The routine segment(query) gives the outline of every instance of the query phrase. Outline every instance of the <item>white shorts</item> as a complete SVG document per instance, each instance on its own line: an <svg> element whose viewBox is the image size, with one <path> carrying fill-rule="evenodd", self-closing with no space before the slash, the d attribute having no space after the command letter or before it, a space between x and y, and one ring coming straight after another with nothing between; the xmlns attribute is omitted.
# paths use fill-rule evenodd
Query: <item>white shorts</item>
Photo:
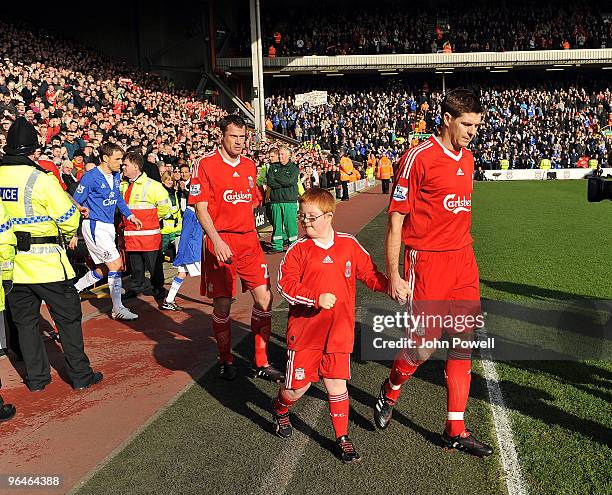
<svg viewBox="0 0 612 495"><path fill-rule="evenodd" d="M91 257L95 264L103 264L116 261L120 256L115 243L116 232L114 224L96 221L93 236L91 230L91 226L92 222L88 219L84 219L82 226L82 234Z"/></svg>
<svg viewBox="0 0 612 495"><path fill-rule="evenodd" d="M177 267L179 273L188 273L190 276L194 277L202 275L201 274L201 262L196 262L188 264L180 265Z"/></svg>

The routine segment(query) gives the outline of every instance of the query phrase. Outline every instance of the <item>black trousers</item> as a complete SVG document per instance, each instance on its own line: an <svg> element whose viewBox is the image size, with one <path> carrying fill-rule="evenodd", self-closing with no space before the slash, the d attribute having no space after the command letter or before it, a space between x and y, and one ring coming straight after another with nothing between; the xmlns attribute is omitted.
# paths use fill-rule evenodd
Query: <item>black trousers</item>
<svg viewBox="0 0 612 495"><path fill-rule="evenodd" d="M45 301L59 332L68 374L74 387L78 387L89 383L93 374L89 360L84 350L83 336L81 322L82 316L80 299L72 281L59 281L41 284L14 284L13 288L7 296L7 301L13 321L19 334L19 341L27 373L26 384L31 388L48 384L51 379L49 362L44 342L39 329L41 300Z"/></svg>
<svg viewBox="0 0 612 495"><path fill-rule="evenodd" d="M389 194L389 191L390 179L382 179L382 193L385 194Z"/></svg>
<svg viewBox="0 0 612 495"><path fill-rule="evenodd" d="M136 292L142 292L145 287L145 266L150 275L151 284L153 288L153 294L156 298L165 297L163 263L161 251L148 251L144 252L128 251L128 257L130 264L132 276L132 285L131 289Z"/></svg>
<svg viewBox="0 0 612 495"><path fill-rule="evenodd" d="M348 181L341 181L342 189L342 200L348 200L349 198L348 185Z"/></svg>

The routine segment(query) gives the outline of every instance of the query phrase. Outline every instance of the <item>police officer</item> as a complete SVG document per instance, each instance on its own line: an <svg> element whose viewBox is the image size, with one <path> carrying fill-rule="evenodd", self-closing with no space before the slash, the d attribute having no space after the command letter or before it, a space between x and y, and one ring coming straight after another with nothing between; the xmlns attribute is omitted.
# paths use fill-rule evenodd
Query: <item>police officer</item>
<svg viewBox="0 0 612 495"><path fill-rule="evenodd" d="M13 263L15 254L15 247L16 241L11 224L10 218L7 213L1 200L0 203L0 269L2 273L2 285L0 285L0 311L4 311L5 307L5 293L10 291L12 284ZM16 411L15 407L10 404L4 404L2 397L0 395L0 421L7 421L15 415Z"/></svg>
<svg viewBox="0 0 612 495"><path fill-rule="evenodd" d="M72 280L75 276L63 246L64 238L70 239L76 231L79 223L79 213L54 177L48 175L33 160L39 145L35 128L23 118L18 118L10 127L0 169L0 193L15 233L17 250L14 263L13 280L14 286L6 299L19 335L19 341L26 368L26 384L32 392L42 391L51 380L49 361L39 329L41 300L45 301L59 330L68 373L74 388L80 390L100 382L103 373L93 371L84 350L81 322L82 317L80 300Z"/></svg>

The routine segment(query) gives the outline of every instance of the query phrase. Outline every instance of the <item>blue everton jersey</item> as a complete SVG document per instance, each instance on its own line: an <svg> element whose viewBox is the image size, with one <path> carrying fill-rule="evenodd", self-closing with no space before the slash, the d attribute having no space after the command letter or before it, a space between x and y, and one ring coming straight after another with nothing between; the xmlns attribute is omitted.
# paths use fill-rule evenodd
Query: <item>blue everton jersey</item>
<svg viewBox="0 0 612 495"><path fill-rule="evenodd" d="M118 207L120 211L125 217L129 217L132 213L126 204L120 192L120 174L117 172L112 173L112 189L104 175L97 167L84 174L81 179L74 195L75 202L90 209L89 218L90 220L103 222L112 224L114 221L115 208Z"/></svg>

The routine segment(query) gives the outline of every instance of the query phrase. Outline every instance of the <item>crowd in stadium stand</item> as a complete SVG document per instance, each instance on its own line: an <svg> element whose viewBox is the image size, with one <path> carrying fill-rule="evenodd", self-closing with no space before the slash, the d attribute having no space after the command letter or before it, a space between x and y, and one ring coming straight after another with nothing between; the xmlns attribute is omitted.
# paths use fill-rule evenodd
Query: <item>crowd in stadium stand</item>
<svg viewBox="0 0 612 495"><path fill-rule="evenodd" d="M28 30L27 26L0 21L0 151L6 142L6 134L11 123L17 116L24 116L35 125L45 146L43 152L51 160L66 171L72 166L72 174L78 178L88 162L97 163L99 145L106 141L115 142L125 147L138 146L149 162L158 165L162 174L169 165L170 170L177 169L184 163L191 165L197 157L214 147L219 137L217 122L226 112L218 106L196 98L193 92L175 89L172 82L164 78L137 70L74 42L60 38L49 32ZM251 133L246 153L258 162L264 161L270 145ZM314 151L294 148L297 158L306 162L315 160Z"/></svg>
<svg viewBox="0 0 612 495"><path fill-rule="evenodd" d="M297 4L290 9L263 7L263 43L268 56L336 55L456 52L494 52L532 50L599 48L612 48L612 23L601 4L593 2L524 2L472 2L468 4L457 2L439 4L422 2L407 10L404 2L384 1L354 9L341 2L321 2L315 7L310 3L301 8ZM248 32L246 28L242 33L246 38L239 40L241 55L250 55Z"/></svg>
<svg viewBox="0 0 612 495"><path fill-rule="evenodd" d="M600 132L607 126L612 125L612 87L604 81L579 82L568 80L530 87L515 83L484 87L481 94L485 112L481 129L471 146L478 164L487 169L499 168L501 160L508 160L510 168L537 168L542 159L549 159L553 168L575 167L582 156L596 159L603 165L611 163L612 140ZM288 134L301 141L313 141L335 153L343 151L353 158L365 162L371 153L396 159L402 154L416 134L433 133L440 122L439 106L442 96L441 91L417 89L408 82L397 81L366 89L350 86L328 92L328 104L312 107L307 104L297 109L290 91L267 97L266 102L267 124L269 128Z"/></svg>

